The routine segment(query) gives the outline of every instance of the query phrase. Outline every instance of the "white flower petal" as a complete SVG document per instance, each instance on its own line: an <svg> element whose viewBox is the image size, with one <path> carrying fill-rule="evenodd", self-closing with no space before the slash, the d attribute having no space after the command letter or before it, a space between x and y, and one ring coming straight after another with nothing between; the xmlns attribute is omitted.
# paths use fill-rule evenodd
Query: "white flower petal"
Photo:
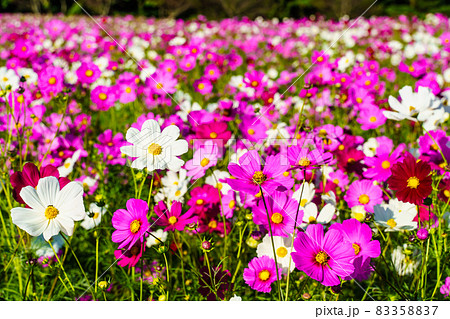
<svg viewBox="0 0 450 319"><path fill-rule="evenodd" d="M83 189L82 185L77 182L69 182L58 194L56 200L55 206L59 211L60 214L68 217L74 220L82 220L85 215L85 208L83 202Z"/></svg>
<svg viewBox="0 0 450 319"><path fill-rule="evenodd" d="M59 182L57 178L53 176L48 176L50 177L45 177L39 180L36 190L37 190L37 194L45 208L49 206L50 205L55 205L56 201L57 194L59 193L60 189L60 187Z"/></svg>
<svg viewBox="0 0 450 319"><path fill-rule="evenodd" d="M42 202L38 195L36 190L31 186L27 186L21 189L20 195L21 197L28 206L38 211L44 212L46 207Z"/></svg>
<svg viewBox="0 0 450 319"><path fill-rule="evenodd" d="M43 233L47 225L48 221L45 216L43 211L41 212L28 208L16 207L11 210L12 221L15 225L24 230L28 233L33 236L38 236Z"/></svg>
<svg viewBox="0 0 450 319"><path fill-rule="evenodd" d="M60 229L58 226L58 225L55 220L50 220L50 222L47 228L44 230L43 235L44 239L47 241L49 241L51 237L52 237L58 234L60 230Z"/></svg>

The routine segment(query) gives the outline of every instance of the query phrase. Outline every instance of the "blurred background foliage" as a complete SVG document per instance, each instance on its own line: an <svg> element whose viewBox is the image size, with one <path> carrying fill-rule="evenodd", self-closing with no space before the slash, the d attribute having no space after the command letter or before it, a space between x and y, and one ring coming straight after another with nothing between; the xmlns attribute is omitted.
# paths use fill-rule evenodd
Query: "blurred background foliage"
<svg viewBox="0 0 450 319"><path fill-rule="evenodd" d="M324 16L328 18L337 18L347 15L353 18L363 13L375 0L76 0L93 15L125 15L129 14L143 16L163 18L167 17L185 19L194 18L201 14L210 19L219 19L245 16L252 19L258 16L266 18L280 18L289 17L298 18L314 14ZM396 16L401 14L408 15L415 15L421 17L427 13L442 13L450 16L450 2L446 0L378 0L365 15L385 15ZM51 14L62 13L67 15L82 14L81 8L72 0L0 0L0 11L5 12L14 12Z"/></svg>

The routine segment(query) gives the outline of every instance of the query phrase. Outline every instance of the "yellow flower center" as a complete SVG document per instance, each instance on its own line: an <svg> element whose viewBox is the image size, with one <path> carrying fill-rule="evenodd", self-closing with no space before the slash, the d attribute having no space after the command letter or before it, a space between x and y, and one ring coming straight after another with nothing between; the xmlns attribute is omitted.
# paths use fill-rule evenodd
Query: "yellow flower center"
<svg viewBox="0 0 450 319"><path fill-rule="evenodd" d="M383 169L387 169L390 168L391 165L389 161L385 160L386 161L383 161L381 166L382 166Z"/></svg>
<svg viewBox="0 0 450 319"><path fill-rule="evenodd" d="M267 180L267 176L261 171L256 171L253 176L252 179L255 184L260 185L265 181Z"/></svg>
<svg viewBox="0 0 450 319"><path fill-rule="evenodd" d="M392 228L394 228L397 224L394 219L390 219L387 221L387 225L388 225Z"/></svg>
<svg viewBox="0 0 450 319"><path fill-rule="evenodd" d="M305 198L300 201L300 206L303 207L308 203L308 200Z"/></svg>
<svg viewBox="0 0 450 319"><path fill-rule="evenodd" d="M231 200L228 205L230 209L233 209L234 208L236 204L234 200Z"/></svg>
<svg viewBox="0 0 450 319"><path fill-rule="evenodd" d="M177 221L177 217L173 216L171 216L168 220L171 225L175 224Z"/></svg>
<svg viewBox="0 0 450 319"><path fill-rule="evenodd" d="M322 62L324 60L322 56L319 56L317 59L318 62Z"/></svg>
<svg viewBox="0 0 450 319"><path fill-rule="evenodd" d="M131 93L131 91L132 91L130 87L127 87L125 90L126 93Z"/></svg>
<svg viewBox="0 0 450 319"><path fill-rule="evenodd" d="M342 151L346 148L345 147L342 143L341 146L340 144L338 148L341 152Z"/></svg>
<svg viewBox="0 0 450 319"><path fill-rule="evenodd" d="M283 171L283 176L286 177L287 177L291 174L287 171L285 171L284 173Z"/></svg>
<svg viewBox="0 0 450 319"><path fill-rule="evenodd" d="M362 98L358 97L359 98L356 98L357 103L359 103L359 104L363 102Z"/></svg>
<svg viewBox="0 0 450 319"><path fill-rule="evenodd" d="M325 252L324 251L320 251L315 257L316 262L323 265L324 264L326 264L329 258L328 254Z"/></svg>
<svg viewBox="0 0 450 319"><path fill-rule="evenodd" d="M312 216L310 216L308 220L309 223L311 224L315 224L316 222L316 218Z"/></svg>
<svg viewBox="0 0 450 319"><path fill-rule="evenodd" d="M197 199L196 202L197 205L202 205L204 202L204 200L202 199Z"/></svg>
<svg viewBox="0 0 450 319"><path fill-rule="evenodd" d="M200 163L202 167L203 167L207 166L210 162L211 161L207 158L203 158L201 161L201 163Z"/></svg>
<svg viewBox="0 0 450 319"><path fill-rule="evenodd" d="M339 184L339 179L335 178L334 180L333 178L333 183L338 184Z"/></svg>
<svg viewBox="0 0 450 319"><path fill-rule="evenodd" d="M371 116L369 119L370 122L373 123L377 121L377 118L375 116Z"/></svg>
<svg viewBox="0 0 450 319"><path fill-rule="evenodd" d="M156 88L158 89L162 89L163 88L163 84L161 83L157 83Z"/></svg>
<svg viewBox="0 0 450 319"><path fill-rule="evenodd" d="M45 217L49 220L54 219L59 213L58 209L51 205L49 205L45 210Z"/></svg>
<svg viewBox="0 0 450 319"><path fill-rule="evenodd" d="M415 108L414 106L410 106L409 109L410 113L411 112L416 109Z"/></svg>
<svg viewBox="0 0 450 319"><path fill-rule="evenodd" d="M130 231L134 234L135 234L140 230L141 226L141 222L138 220L133 220L130 225Z"/></svg>
<svg viewBox="0 0 450 319"><path fill-rule="evenodd" d="M91 77L93 75L93 71L89 69L87 70L86 70L85 74L87 77Z"/></svg>
<svg viewBox="0 0 450 319"><path fill-rule="evenodd" d="M410 72L414 72L414 70L415 70L413 66L410 66L409 69Z"/></svg>
<svg viewBox="0 0 450 319"><path fill-rule="evenodd" d="M94 214L92 218L94 219L97 219L98 218L100 214L97 212L95 213Z"/></svg>
<svg viewBox="0 0 450 319"><path fill-rule="evenodd" d="M154 155L160 155L162 152L162 147L159 145L155 143L152 143L148 148L148 153Z"/></svg>
<svg viewBox="0 0 450 319"><path fill-rule="evenodd" d="M250 129L252 128L248 129L248 134L252 135L256 134L255 133L254 129Z"/></svg>
<svg viewBox="0 0 450 319"><path fill-rule="evenodd" d="M353 242L352 246L355 252L355 255L358 255L360 252L361 248L358 244L354 243Z"/></svg>
<svg viewBox="0 0 450 319"><path fill-rule="evenodd" d="M99 99L103 101L107 99L107 95L104 93L100 93L98 97L99 97Z"/></svg>
<svg viewBox="0 0 450 319"><path fill-rule="evenodd" d="M298 163L298 165L305 167L310 165L311 163L311 162L308 158L304 157L300 159Z"/></svg>
<svg viewBox="0 0 450 319"><path fill-rule="evenodd" d="M418 178L414 176L409 178L408 177L407 183L407 187L415 189L417 189L417 188L420 184L420 182Z"/></svg>
<svg viewBox="0 0 450 319"><path fill-rule="evenodd" d="M283 216L279 213L274 213L271 217L271 221L276 224L280 224L283 220Z"/></svg>
<svg viewBox="0 0 450 319"><path fill-rule="evenodd" d="M448 199L450 196L450 191L446 189L446 190L443 191L444 197L445 195Z"/></svg>
<svg viewBox="0 0 450 319"><path fill-rule="evenodd" d="M367 86L371 85L371 81L369 80L367 80L363 83Z"/></svg>
<svg viewBox="0 0 450 319"><path fill-rule="evenodd" d="M198 86L199 91L200 90L203 90L205 87L206 86L202 83L201 82Z"/></svg>
<svg viewBox="0 0 450 319"><path fill-rule="evenodd" d="M210 133L210 138L214 139L217 138L218 134L217 136L217 133L213 132Z"/></svg>
<svg viewBox="0 0 450 319"><path fill-rule="evenodd" d="M264 270L260 272L258 276L261 281L267 281L270 277L270 272L268 270Z"/></svg>
<svg viewBox="0 0 450 319"><path fill-rule="evenodd" d="M364 194L362 194L361 196L360 194L358 201L359 199L359 203L364 204L362 205L369 203L370 199L368 195Z"/></svg>
<svg viewBox="0 0 450 319"><path fill-rule="evenodd" d="M287 254L288 252L286 248L284 247L279 247L276 251L277 256L281 258L284 258Z"/></svg>
<svg viewBox="0 0 450 319"><path fill-rule="evenodd" d="M211 220L213 221L209 222L208 227L212 229L218 228L216 227L218 226L216 221L215 220Z"/></svg>
<svg viewBox="0 0 450 319"><path fill-rule="evenodd" d="M175 197L176 195L177 197L181 195L181 191L177 190L175 193Z"/></svg>
<svg viewBox="0 0 450 319"><path fill-rule="evenodd" d="M257 87L259 83L256 81L252 81L251 85L254 87Z"/></svg>
<svg viewBox="0 0 450 319"><path fill-rule="evenodd" d="M28 47L24 46L20 49L24 52L28 49L26 48Z"/></svg>
<svg viewBox="0 0 450 319"><path fill-rule="evenodd" d="M325 138L327 135L327 131L325 129L321 129L318 134L319 137L321 138Z"/></svg>
<svg viewBox="0 0 450 319"><path fill-rule="evenodd" d="M48 82L50 85L54 85L56 82L56 78L55 77L51 77L48 81Z"/></svg>

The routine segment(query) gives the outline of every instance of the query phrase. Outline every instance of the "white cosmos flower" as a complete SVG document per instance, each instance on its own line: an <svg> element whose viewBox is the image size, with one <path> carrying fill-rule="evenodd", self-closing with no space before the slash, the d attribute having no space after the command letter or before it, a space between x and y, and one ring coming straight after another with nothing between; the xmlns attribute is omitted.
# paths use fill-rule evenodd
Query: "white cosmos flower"
<svg viewBox="0 0 450 319"><path fill-rule="evenodd" d="M85 215L85 210L83 202L83 188L79 182L70 182L61 190L58 178L51 176L40 179L35 190L32 186L25 187L21 190L20 195L24 201L30 208L16 207L11 210L11 215L13 223L33 236L38 236L42 234L47 242L51 237L56 235L61 231L67 235L72 236L74 227L74 221L78 221L83 219Z"/></svg>
<svg viewBox="0 0 450 319"><path fill-rule="evenodd" d="M391 199L388 204L379 204L374 206L374 221L378 224L386 227L385 232L393 231L408 230L412 230L417 228L417 222L412 221L417 214L416 206L410 203L406 203L398 200L399 199Z"/></svg>
<svg viewBox="0 0 450 319"><path fill-rule="evenodd" d="M100 207L96 204L95 203L91 203L89 207L89 212L86 212L86 215L81 224L79 225L87 230L91 229L99 225L101 221L102 216L106 213L107 207L107 206Z"/></svg>
<svg viewBox="0 0 450 319"><path fill-rule="evenodd" d="M408 119L412 121L425 121L431 114L434 110L440 107L440 102L434 95L428 87L419 87L417 92L413 92L412 86L406 86L399 90L399 94L401 98L401 102L392 96L390 96L388 101L390 106L394 111L382 111L386 118L400 121L404 119ZM417 115L417 119L413 117Z"/></svg>
<svg viewBox="0 0 450 319"><path fill-rule="evenodd" d="M413 274L416 269L420 266L421 260L421 254L420 250L411 247L412 249L405 244L403 247L397 246L393 251L391 255L392 261L397 272L400 276L404 276Z"/></svg>
<svg viewBox="0 0 450 319"><path fill-rule="evenodd" d="M168 234L169 233L164 231L161 229L156 230L158 231L151 232L151 235L149 235L146 241L146 246L149 247L156 245L158 245L166 241Z"/></svg>
<svg viewBox="0 0 450 319"><path fill-rule="evenodd" d="M300 207L304 207L310 202L311 202L314 197L315 193L315 185L312 183L304 182L299 188L298 190L293 193L292 198L298 202L300 202Z"/></svg>
<svg viewBox="0 0 450 319"><path fill-rule="evenodd" d="M58 172L59 170L60 177L67 177L73 170L74 164L78 161L81 151L82 150L78 150L74 152L71 158L67 158L62 166L58 167Z"/></svg>
<svg viewBox="0 0 450 319"><path fill-rule="evenodd" d="M273 236L274 246L278 264L281 264L284 273L288 273L287 272L289 265L290 258L290 254L291 248L294 253L295 249L292 246L292 237L290 234L289 237ZM257 247L257 257L265 256L264 255L274 259L271 237L268 233L263 239L261 243ZM291 259L290 266L290 273L295 269L295 264Z"/></svg>
<svg viewBox="0 0 450 319"><path fill-rule="evenodd" d="M304 210L303 223L299 226L305 227L309 224L328 224L332 219L336 211L336 207L331 204L326 204L319 213L316 203L310 202L305 206Z"/></svg>
<svg viewBox="0 0 450 319"><path fill-rule="evenodd" d="M231 187L226 182L222 182L219 180L226 180L226 179L231 177L231 175L226 171L214 170L212 174L207 177L206 176L205 183L210 185L220 190L222 194L227 194L230 189L231 191Z"/></svg>
<svg viewBox="0 0 450 319"><path fill-rule="evenodd" d="M162 177L161 180L163 186L158 194L158 199L163 200L167 198L170 202L175 200L184 203L184 196L188 189L187 186L190 179L191 178L187 178L187 171L184 169L182 167L178 173L173 171L168 171L166 176Z"/></svg>
<svg viewBox="0 0 450 319"><path fill-rule="evenodd" d="M162 170L167 168L173 171L179 171L184 161L176 157L188 152L188 143L184 140L177 140L180 134L179 128L175 125L170 125L162 131L157 121L151 119L144 122L140 131L132 127L128 129L126 136L127 141L134 145L121 146L121 152L125 155L136 158L132 163L131 167L136 168L141 170L145 168L150 172L157 170Z"/></svg>

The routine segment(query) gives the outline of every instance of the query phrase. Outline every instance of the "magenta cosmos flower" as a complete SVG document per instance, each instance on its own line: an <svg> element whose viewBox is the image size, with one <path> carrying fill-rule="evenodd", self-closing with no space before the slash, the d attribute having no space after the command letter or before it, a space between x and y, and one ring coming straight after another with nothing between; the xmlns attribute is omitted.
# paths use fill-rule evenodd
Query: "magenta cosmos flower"
<svg viewBox="0 0 450 319"><path fill-rule="evenodd" d="M115 229L112 235L112 241L119 244L118 249L124 248L131 249L134 244L142 237L149 228L149 223L147 219L148 207L147 203L143 200L131 198L127 201L126 205L127 209L118 209L113 215L112 220L112 224Z"/></svg>
<svg viewBox="0 0 450 319"><path fill-rule="evenodd" d="M76 73L80 82L83 83L91 84L95 82L100 76L101 72L98 66L93 63L87 63L83 62L79 68L77 69Z"/></svg>
<svg viewBox="0 0 450 319"><path fill-rule="evenodd" d="M283 174L289 167L287 160L283 161L280 155L272 156L268 156L265 165L262 169L260 156L256 150L250 150L239 158L239 165L231 162L228 166L228 170L234 178L228 178L227 183L236 191L241 191L255 196L260 190L260 186L266 194L272 194L279 186L283 187Z"/></svg>
<svg viewBox="0 0 450 319"><path fill-rule="evenodd" d="M351 184L347 192L344 197L344 199L347 203L350 208L359 205L363 205L366 211L373 212L373 207L378 204L381 204L383 200L382 197L382 190L378 185L374 185L372 181L368 180L357 180Z"/></svg>
<svg viewBox="0 0 450 319"><path fill-rule="evenodd" d="M338 223L332 224L329 229L335 229L341 232L344 241L350 243L353 247L355 256L362 257L364 261L369 258L376 258L381 254L380 244L378 240L372 240L372 231L370 227L366 224L361 224L358 220L354 219L343 220L342 224Z"/></svg>
<svg viewBox="0 0 450 319"><path fill-rule="evenodd" d="M249 268L244 269L243 276L245 283L249 285L253 289L261 292L268 293L271 291L271 284L277 280L275 261L271 258L267 256L262 256L253 258L248 265Z"/></svg>
<svg viewBox="0 0 450 319"><path fill-rule="evenodd" d="M29 186L36 188L39 182L39 180L45 177L52 176L58 178L61 189L71 181L67 177L60 177L58 169L51 165L47 165L39 170L35 164L31 163L26 163L21 171L14 172L11 176L10 181L13 188L13 198L18 202L22 204L26 204L20 196L20 192L24 187Z"/></svg>
<svg viewBox="0 0 450 319"><path fill-rule="evenodd" d="M138 262L142 255L145 250L145 245L142 244L142 240L140 238L128 249L119 249L114 251L114 255L117 260L118 258L118 262L117 262L119 266L124 267L128 265L129 268L135 266Z"/></svg>
<svg viewBox="0 0 450 319"><path fill-rule="evenodd" d="M354 250L351 244L344 242L342 234L337 230L331 229L324 235L323 225L319 224L310 224L305 232L299 233L297 237L294 241L294 246L295 252L292 252L292 258L296 266L299 270L303 271L310 277L318 281L326 286L333 286L341 284L339 278L348 276L354 272L354 267L352 262L355 256Z"/></svg>
<svg viewBox="0 0 450 319"><path fill-rule="evenodd" d="M299 145L294 145L289 147L287 153L290 164L294 166L294 168L306 169L310 169L317 168L328 163L332 160L333 156L330 152L325 152L321 149L315 149L311 150L307 147L303 147Z"/></svg>
<svg viewBox="0 0 450 319"><path fill-rule="evenodd" d="M293 232L295 225L295 218L297 214L298 202L288 197L285 193L276 191L265 198L271 224L272 231L274 236L288 237ZM253 210L253 219L255 224L262 225L269 227L266 209L263 201L259 200L258 204ZM303 210L298 212L297 225L301 225L303 218Z"/></svg>
<svg viewBox="0 0 450 319"><path fill-rule="evenodd" d="M401 154L405 148L405 144L401 144L390 154L391 149L389 146L381 145L377 148L375 157L366 157L364 161L367 166L369 167L363 174L364 177L377 180L378 181L386 181L391 175L391 166L399 161Z"/></svg>
<svg viewBox="0 0 450 319"><path fill-rule="evenodd" d="M153 219L157 225L162 226L166 226L165 231L174 231L176 230L183 231L186 225L197 222L197 216L193 216L193 210L191 210L182 215L182 204L177 201L173 201L170 211L162 200L154 208L155 213L159 217Z"/></svg>

